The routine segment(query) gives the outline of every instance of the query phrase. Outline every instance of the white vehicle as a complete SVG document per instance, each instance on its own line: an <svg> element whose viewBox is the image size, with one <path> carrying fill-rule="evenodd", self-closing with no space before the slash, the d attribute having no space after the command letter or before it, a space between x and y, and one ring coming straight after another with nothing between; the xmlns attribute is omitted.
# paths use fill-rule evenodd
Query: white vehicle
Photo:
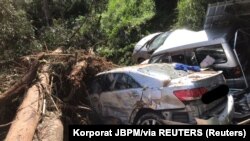
<svg viewBox="0 0 250 141"><path fill-rule="evenodd" d="M159 47L160 47L168 36L170 32L156 32L158 33L151 34L141 39L135 46L132 56L133 61L136 63L140 63L149 58L152 53Z"/></svg>
<svg viewBox="0 0 250 141"><path fill-rule="evenodd" d="M250 30L249 26L250 16L250 0L229 0L227 1L214 3L209 5L207 12L203 30L197 32L184 29L180 29L172 32L162 46L155 51L150 58L149 63L181 63L189 65L198 65L202 67L208 67L205 69L221 70L226 78L227 84L234 93L235 97L236 113L234 117L237 118L241 118L250 117L250 67Z"/></svg>
<svg viewBox="0 0 250 141"><path fill-rule="evenodd" d="M174 64L149 64L115 69L100 73L96 76L90 96L90 102L96 113L105 119L109 118L118 120L123 124L162 124L162 121L168 121L168 124L172 123L173 124L179 123L180 124L228 124L231 122L232 114L234 110L234 104L232 96L228 92L228 88L225 84L225 79L221 72L207 71L209 72L188 72L174 69Z"/></svg>

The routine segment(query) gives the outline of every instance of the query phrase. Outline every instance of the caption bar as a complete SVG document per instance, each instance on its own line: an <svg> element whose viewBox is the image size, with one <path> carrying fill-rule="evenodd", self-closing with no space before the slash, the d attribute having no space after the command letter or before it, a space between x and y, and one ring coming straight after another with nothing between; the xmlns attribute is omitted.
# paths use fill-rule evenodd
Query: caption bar
<svg viewBox="0 0 250 141"><path fill-rule="evenodd" d="M75 126L70 126L69 131L70 140L71 139L82 137L89 138L89 139L97 137L200 137L204 138L225 137L236 137L242 139L246 139L248 138L248 134L250 130L249 126L95 126L81 126L77 125Z"/></svg>

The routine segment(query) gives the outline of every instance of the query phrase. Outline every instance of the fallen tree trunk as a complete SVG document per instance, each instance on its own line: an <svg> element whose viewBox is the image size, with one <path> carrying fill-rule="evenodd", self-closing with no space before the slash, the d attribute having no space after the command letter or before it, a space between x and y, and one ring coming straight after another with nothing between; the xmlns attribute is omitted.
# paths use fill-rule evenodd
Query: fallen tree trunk
<svg viewBox="0 0 250 141"><path fill-rule="evenodd" d="M46 114L46 117L43 117L43 121L39 124L37 130L37 135L36 133L33 140L52 141L63 141L64 136L63 131L64 133L64 128L61 120L57 112L51 111Z"/></svg>
<svg viewBox="0 0 250 141"><path fill-rule="evenodd" d="M44 90L48 88L49 84L49 75L47 71L48 70L48 66L44 65L42 69L43 71L39 76L39 82L38 82L30 88L29 88L23 101L23 102L19 108L15 119L12 124L6 137L6 141L17 141L15 140L22 141L31 141L35 132L36 128L41 116L42 105L43 97L45 92Z"/></svg>
<svg viewBox="0 0 250 141"><path fill-rule="evenodd" d="M36 73L40 64L38 60L41 60L39 59L43 58L44 54L43 52L42 54L38 55L38 59L32 64L30 70L23 76L21 80L16 83L10 88L7 91L0 95L0 105L2 105L8 101L12 97L16 95L32 83L32 82L36 76Z"/></svg>
<svg viewBox="0 0 250 141"><path fill-rule="evenodd" d="M72 124L86 124L91 123L88 113L91 109L86 106L79 106L82 105L86 105L84 99L88 93L87 88L90 87L91 81L94 76L101 71L108 70L114 67L113 63L108 62L104 59L94 55L90 55L84 52L77 51L80 55L73 58L75 51L74 52L70 50L65 53L72 53L70 54L62 55L60 49L59 52L54 54L53 52L48 51L45 55L46 62L50 69L50 78L47 71L39 72L40 80L36 80L37 83L29 88L25 95L23 102L20 107L5 139L8 141L17 140L46 140L63 140L63 127L60 119L62 118L65 125ZM26 56L29 65L31 60L37 59L37 56ZM70 101L66 104L64 100L70 92L71 94L68 98ZM51 113L55 113L56 110L59 114L55 116L48 114ZM48 106L41 106L46 102ZM50 87L53 87L53 93L51 91ZM46 92L47 96L43 96ZM44 125L48 120L48 124ZM50 102L49 98L53 99ZM35 82L32 78L31 81ZM12 120L13 116L9 119ZM48 80L51 79L51 82ZM50 94L53 94L51 97Z"/></svg>
<svg viewBox="0 0 250 141"><path fill-rule="evenodd" d="M41 140L45 141L63 141L64 136L63 131L64 127L63 129L63 125L61 119L57 118L58 119L52 119L49 121L49 125L45 128L42 131L42 132L45 136L46 137Z"/></svg>
<svg viewBox="0 0 250 141"><path fill-rule="evenodd" d="M44 117L43 115L42 121L38 126L36 130L37 130L37 132L36 136L33 137L39 139L37 140L50 141L63 141L64 135L63 136L64 129L63 124L60 118L61 112L57 107L55 104L56 104L51 96L52 86L47 84L47 99L45 99L45 102L43 106L43 111ZM47 107L49 106L46 106L47 101L48 101L51 100L50 104L51 103L53 103L55 107L56 111L54 110L49 112L45 112ZM56 55L61 55L62 51L63 52L62 48L58 48L51 53L49 54ZM52 81L51 84L53 84L53 78L50 80ZM46 73L45 71L43 74ZM49 96L50 98L50 99L48 98Z"/></svg>

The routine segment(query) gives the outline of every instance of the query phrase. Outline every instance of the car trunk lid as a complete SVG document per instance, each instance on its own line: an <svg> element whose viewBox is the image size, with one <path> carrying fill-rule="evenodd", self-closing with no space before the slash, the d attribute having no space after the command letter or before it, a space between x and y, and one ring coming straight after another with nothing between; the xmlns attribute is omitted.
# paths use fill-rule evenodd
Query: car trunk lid
<svg viewBox="0 0 250 141"><path fill-rule="evenodd" d="M216 114L222 110L226 103L225 100L226 100L226 96L228 93L228 87L224 84L226 83L224 77L222 73L222 71L214 72L216 71L200 71L202 72L193 73L184 77L177 79L172 81L170 85L173 89L173 92L176 97L185 104L188 111L195 117L204 117L204 115L210 116L208 115Z"/></svg>

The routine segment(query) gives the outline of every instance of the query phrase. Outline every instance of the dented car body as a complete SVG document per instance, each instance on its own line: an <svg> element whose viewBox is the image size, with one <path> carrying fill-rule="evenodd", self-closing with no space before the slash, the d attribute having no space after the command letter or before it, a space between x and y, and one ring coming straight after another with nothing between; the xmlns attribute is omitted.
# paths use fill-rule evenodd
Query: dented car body
<svg viewBox="0 0 250 141"><path fill-rule="evenodd" d="M222 70L230 90L234 97L235 105L235 111L234 118L235 122L244 120L250 117L250 58L250 29L249 25L250 17L250 0L228 0L226 1L213 3L208 5L208 7L204 23L204 30L202 30L197 32L184 29L173 31L161 47L156 50L152 55L148 63L158 63L162 62L167 63L182 63L188 65L198 65L207 69ZM211 59L206 58L213 58L214 62L212 64ZM206 64L204 67L204 62L211 62Z"/></svg>
<svg viewBox="0 0 250 141"><path fill-rule="evenodd" d="M120 68L100 73L96 76L90 96L89 96L92 107L97 113L103 117L110 117L118 119L123 124L162 124L162 120L171 121L175 123L196 124L227 124L231 122L231 119L234 108L233 107L234 103L231 95L228 94L228 89L225 83L225 79L221 72L210 71L204 72L188 72L180 70L175 70L173 64L163 64L149 64Z"/></svg>

